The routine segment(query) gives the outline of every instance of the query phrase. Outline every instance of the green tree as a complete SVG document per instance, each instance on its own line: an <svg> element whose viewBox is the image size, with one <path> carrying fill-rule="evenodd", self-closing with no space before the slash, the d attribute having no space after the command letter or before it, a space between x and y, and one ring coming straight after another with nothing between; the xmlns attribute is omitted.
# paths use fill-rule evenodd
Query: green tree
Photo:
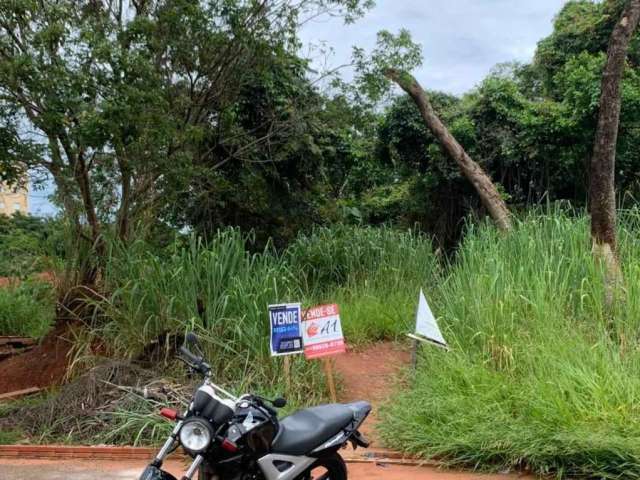
<svg viewBox="0 0 640 480"><path fill-rule="evenodd" d="M252 150L275 143L275 137L295 127L296 115L241 119L239 113L246 89L259 77L264 80L274 63L295 55L298 45L296 36L299 23L310 16L325 14L341 15L350 22L372 4L370 0L308 0L270 4L255 0L213 0L198 2L187 0L129 1L62 0L57 2L0 0L0 161L4 178L11 179L28 169L44 169L53 176L59 201L76 227L77 237L88 239L99 259L104 249L103 237L112 224L117 236L126 241L135 222L155 217L176 191L189 186L193 177L215 176L223 165L253 161ZM90 267L83 275L83 283L92 283L98 270Z"/></svg>
<svg viewBox="0 0 640 480"><path fill-rule="evenodd" d="M359 80L364 90L374 97L379 97L389 88L389 82L395 83L410 96L416 105L427 128L432 133L448 156L457 166L465 177L473 186L485 208L500 230L508 232L511 228L510 212L497 187L478 162L474 161L437 115L427 93L413 76L409 72L421 63L421 50L412 40L408 31L403 30L397 36L385 31L379 33L376 47L369 57L360 50L355 51L355 62L359 71Z"/></svg>
<svg viewBox="0 0 640 480"><path fill-rule="evenodd" d="M598 119L591 162L590 175L589 203L591 218L591 234L595 255L605 263L607 272L607 284L609 288L608 303L612 302L614 289L622 282L622 273L617 253L615 179L616 152L621 110L622 92L622 80L625 69L629 46L640 21L640 0L628 0L611 34L608 46L606 61L602 77Z"/></svg>

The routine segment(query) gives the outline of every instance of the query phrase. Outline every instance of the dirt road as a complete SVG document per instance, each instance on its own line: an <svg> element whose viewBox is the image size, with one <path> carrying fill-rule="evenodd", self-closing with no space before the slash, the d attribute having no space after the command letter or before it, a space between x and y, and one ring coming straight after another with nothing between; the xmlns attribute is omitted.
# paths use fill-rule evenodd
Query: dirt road
<svg viewBox="0 0 640 480"><path fill-rule="evenodd" d="M144 467L144 462L127 461L123 462L87 460L26 460L0 459L0 479L5 480L137 480ZM349 464L349 480L482 480L511 480L518 477L506 475L481 475L469 473L449 472L443 472L431 467L416 467L384 465L377 465L373 463L359 464ZM172 462L167 465L168 470L179 479L185 468L179 463Z"/></svg>
<svg viewBox="0 0 640 480"><path fill-rule="evenodd" d="M336 370L341 377L343 385L340 401L349 401L366 400L372 403L373 411L361 429L362 433L372 442L372 446L381 447L377 439L375 428L378 422L378 410L381 404L390 399L398 385L400 371L410 363L410 352L406 346L389 342L380 342L355 351L350 351L346 354L334 357L336 366Z"/></svg>

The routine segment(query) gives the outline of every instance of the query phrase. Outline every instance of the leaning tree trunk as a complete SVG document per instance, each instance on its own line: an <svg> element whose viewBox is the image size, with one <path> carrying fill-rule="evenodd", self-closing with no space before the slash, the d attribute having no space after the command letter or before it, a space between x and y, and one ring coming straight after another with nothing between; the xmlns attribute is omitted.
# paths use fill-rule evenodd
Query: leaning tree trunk
<svg viewBox="0 0 640 480"><path fill-rule="evenodd" d="M607 59L602 78L599 115L590 170L589 200L591 219L591 233L594 256L603 261L606 271L607 304L611 304L616 290L622 281L622 274L616 250L616 210L615 187L615 159L621 104L621 82L624 71L628 47L640 19L640 0L628 0L620 18L611 35L607 53Z"/></svg>
<svg viewBox="0 0 640 480"><path fill-rule="evenodd" d="M503 231L509 231L512 227L509 209L492 180L479 164L470 157L441 121L434 110L425 91L411 74L393 69L388 69L384 74L390 79L399 85L414 101L418 107L425 123L428 128L441 144L449 156L456 162L462 173L474 186L482 202L499 229Z"/></svg>

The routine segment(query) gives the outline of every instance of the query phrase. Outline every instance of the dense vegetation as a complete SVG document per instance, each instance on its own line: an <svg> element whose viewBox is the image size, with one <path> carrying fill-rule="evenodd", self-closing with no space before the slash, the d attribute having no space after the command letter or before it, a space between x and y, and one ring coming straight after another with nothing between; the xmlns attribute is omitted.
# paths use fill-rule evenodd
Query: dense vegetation
<svg viewBox="0 0 640 480"><path fill-rule="evenodd" d="M218 379L233 389L255 388L269 394L286 391L280 361L269 358L264 306L275 299L300 300L307 304L328 300L340 302L348 342L352 345L382 338L399 339L410 329L418 290L423 287L451 346L450 352L424 347L416 376L408 379L412 387L386 408L381 433L390 446L459 465L486 468L528 468L537 472L599 477L636 477L640 471L640 454L634 445L638 434L636 400L640 393L637 340L638 318L640 212L633 210L622 213L621 254L627 280L627 300L609 314L604 303L602 276L590 256L587 218L579 212L557 208L549 212L528 214L508 236L499 235L491 225L468 223L463 242L451 260L439 259L426 237L407 231L361 227L323 228L297 238L286 250L249 253L246 239L237 229L220 232L207 247L194 239L181 239L160 252L138 243L126 251L113 252L104 282L109 296L98 304L94 327L78 340L77 361L88 361L88 348L96 338L118 358L166 358L185 331L194 328L203 336ZM91 441L154 441L164 433L149 406L139 400L111 417L113 430L102 432ZM316 402L324 389L316 365L297 359L291 368L298 381L287 394L296 405ZM84 438L79 431L62 440Z"/></svg>
<svg viewBox="0 0 640 480"><path fill-rule="evenodd" d="M174 360L175 347L182 343L186 331L195 330L201 337L217 381L236 392L255 391L270 396L285 393L293 408L325 400L327 390L318 363L294 357L291 367L291 388L283 376L282 359L269 357L267 304L298 300L307 307L325 301L339 301L344 322L344 333L351 348L374 340L399 338L409 330L412 321L413 297L418 288L436 282L440 268L428 239L417 233L392 229L344 226L317 229L307 235L301 235L280 253L270 247L259 253L252 253L247 249L253 240L236 229L222 230L206 245L193 237L179 237L161 251L141 241L126 248L115 241L110 251L100 296L93 300L93 314L83 329L74 329L75 341L72 362L76 375L105 361L105 357L131 360L156 369L158 375L184 382L184 368ZM115 410L100 411L96 416L72 418L68 411L53 423L37 421L36 425L22 426L32 439L46 441L149 443L161 441L167 427L154 410L154 405L138 397ZM40 332L25 322L22 329L32 328L31 335ZM66 429L63 422L72 422L76 427ZM3 331L13 326L0 324Z"/></svg>
<svg viewBox="0 0 640 480"><path fill-rule="evenodd" d="M392 339L405 332L410 322L412 305L406 299L438 269L429 241L418 234L384 229L340 227L332 229L319 229L310 234L298 237L287 249L279 253L270 248L254 255L247 250L247 239L237 230L220 231L207 246L192 238L172 245L159 254L150 252L146 244L134 244L132 248L113 253L106 270L104 290L109 297L96 303L93 334L118 356L133 358L154 355L164 359L186 331L195 330L202 333L218 380L252 387L274 389L283 387L280 359L270 359L266 310L267 304L298 300L308 306L324 301L339 301L345 318L345 333L352 345L378 339ZM313 381L296 383L296 394L309 398L319 393ZM299 358L294 364L296 377L313 379L307 372L314 367ZM151 353L147 348L160 340L157 351Z"/></svg>
<svg viewBox="0 0 640 480"><path fill-rule="evenodd" d="M411 228L416 224L449 248L459 237L467 214L484 215L474 192L424 126L412 101L400 94L375 103L363 84L335 81L327 92L317 87L335 76L327 72L311 72L309 61L300 55L297 39L299 26L307 16L327 11L354 20L370 2L305 0L303 9L279 9L267 15L278 20L262 24L263 16L242 0L226 11L222 0L203 2L202 7L183 8L183 1L159 1L156 9L138 11L131 22L119 23L104 11L82 10L79 16L65 14L73 2L59 2L55 8L30 10L29 3L7 2L7 24L19 27L33 15L41 29L28 33L32 48L21 51L7 35L2 41L20 53L0 70L0 85L8 94L0 98L0 176L11 179L26 168L50 172L59 188L55 199L73 222L93 219L101 230L111 230L124 238L154 237L170 228L190 228L208 237L227 224L253 230L261 247L271 238L281 248L302 229L339 222L373 224L392 223ZM490 174L513 207L527 207L548 200L569 200L578 208L586 203L587 169L596 124L601 74L609 35L623 2L569 1L558 14L552 34L540 42L532 64L500 64L479 86L461 97L431 91L433 106L462 145ZM638 195L640 98L639 43L633 40L623 84L623 104L617 160L617 185L624 201L631 202ZM59 140L41 143L19 126L24 105L9 100L18 86L32 95L32 103L52 111L32 128ZM77 149L84 152L88 192L71 173ZM220 25L237 25L242 20L256 22L232 35ZM39 38L48 38L69 55L55 56ZM385 58L396 56L395 44L382 43ZM356 75L375 83L375 70ZM236 49L242 53L235 64L228 58ZM230 90L229 76L243 80ZM421 52L413 47L410 54L415 64ZM190 28L193 36L180 39L183 28ZM58 170L47 160L60 155ZM152 60L163 53L167 57L162 65ZM203 95L211 95L206 106L198 103ZM205 58L211 48L222 53ZM356 66L368 63L356 55ZM30 82L46 76L51 82ZM84 235L96 240L85 228Z"/></svg>
<svg viewBox="0 0 640 480"><path fill-rule="evenodd" d="M39 337L45 335L53 324L55 315L55 295L50 285L31 277L37 274L55 269L60 263L60 258L64 252L64 233L59 222L31 217L18 214L10 218L0 214L0 277L6 277L0 285L0 304L0 335L21 335Z"/></svg>
<svg viewBox="0 0 640 480"><path fill-rule="evenodd" d="M499 236L491 227L472 228L465 236L455 262L445 280L428 293L451 345L450 353L425 348L411 390L404 392L386 411L382 432L387 442L411 452L443 459L453 464L496 469L525 468L541 474L603 478L637 478L640 474L640 452L637 447L640 359L638 346L640 273L640 213L636 210L623 213L621 233L621 255L627 281L627 300L610 313L604 304L602 278L589 255L586 219L558 212L546 216L529 215L508 238Z"/></svg>
<svg viewBox="0 0 640 480"><path fill-rule="evenodd" d="M626 281L624 301L605 306L603 275L590 253L587 216L588 175L608 39L625 1L571 0L559 11L551 35L540 41L532 63L499 65L473 90L457 98L444 92L428 92L436 112L463 147L488 173L515 214L515 231L502 235L484 221L485 212L473 188L429 132L410 98L392 92L380 69L393 61L415 66L423 59L407 33L381 32L375 52L354 51L355 79L347 84L333 72L315 72L301 53L298 31L308 18L333 14L354 22L372 5L370 0L306 0L274 3L272 8L251 0L117 2L86 0L48 2L0 0L0 181L20 184L26 174L53 179L61 218L0 217L0 278L8 287L0 289L0 334L44 336L55 322L70 326L72 374L107 361L173 367L173 354L189 329L201 333L218 380L230 389L253 389L268 395L285 392L295 406L320 400L323 379L316 365L298 358L293 363L291 388L283 378L281 360L268 356L266 305L279 301L339 302L348 344L399 339L410 329L417 292L423 287L452 347L449 353L426 348L410 385L386 411L381 433L390 446L455 464L484 468L527 468L535 472L598 477L640 477L636 399L640 396L638 344L640 276L640 212L640 34L632 41L622 85L622 109L617 152L616 185L623 214L620 223L620 257ZM165 433L148 403L137 398L80 419L67 417L26 432L43 441L155 442ZM44 271L53 287L36 280Z"/></svg>

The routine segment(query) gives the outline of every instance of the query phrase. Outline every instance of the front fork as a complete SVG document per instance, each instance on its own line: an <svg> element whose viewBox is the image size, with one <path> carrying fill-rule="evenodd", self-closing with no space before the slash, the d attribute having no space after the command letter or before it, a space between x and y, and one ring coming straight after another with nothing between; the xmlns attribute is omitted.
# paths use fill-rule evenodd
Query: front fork
<svg viewBox="0 0 640 480"><path fill-rule="evenodd" d="M179 431L184 421L179 421L175 426L171 433L153 460L141 475L140 480L172 480L172 476L161 470L164 459L173 451L178 439ZM197 455L185 474L182 476L181 480L191 480L204 460L203 455Z"/></svg>

